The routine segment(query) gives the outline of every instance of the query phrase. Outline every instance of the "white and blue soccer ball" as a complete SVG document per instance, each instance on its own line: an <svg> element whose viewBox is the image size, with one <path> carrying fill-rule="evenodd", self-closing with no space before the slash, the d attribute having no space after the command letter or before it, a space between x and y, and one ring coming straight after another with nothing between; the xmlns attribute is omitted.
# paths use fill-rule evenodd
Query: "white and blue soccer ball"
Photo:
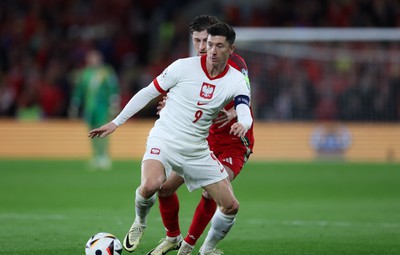
<svg viewBox="0 0 400 255"><path fill-rule="evenodd" d="M118 238L115 236L109 233L103 232L93 235L87 242L85 248L85 254L88 255L121 255L122 253L122 245Z"/></svg>

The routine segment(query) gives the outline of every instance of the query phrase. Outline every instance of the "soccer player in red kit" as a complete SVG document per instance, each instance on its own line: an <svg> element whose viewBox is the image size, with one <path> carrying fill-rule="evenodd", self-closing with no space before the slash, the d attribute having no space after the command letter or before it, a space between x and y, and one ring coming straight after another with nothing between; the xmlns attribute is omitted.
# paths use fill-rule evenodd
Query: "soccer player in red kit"
<svg viewBox="0 0 400 255"><path fill-rule="evenodd" d="M194 214L193 219L186 237L182 238L180 230L178 215L179 209L179 200L176 191L184 182L183 178L173 173L168 180L163 184L158 194L161 217L166 230L166 238L162 239L159 245L149 252L148 255L162 255L174 250L179 250L178 255L186 255L191 254L192 249L212 218L216 210L217 206L214 200L204 191ZM254 145L253 124L244 137L239 138L229 133L231 125L237 121L233 101L226 105L210 128L207 140L210 148L218 159L224 166L229 176L230 181L234 180L240 172L251 154ZM202 15L194 18L189 27L192 37L192 41L195 49L198 55L203 55L207 53L207 28L219 21L215 16ZM248 73L247 66L242 57L237 54L233 53L228 60L228 64L243 73L249 87ZM206 253L211 255L222 254L219 250L215 249L213 253ZM210 241L206 238L205 242L200 250ZM159 111L163 106L165 101L160 104Z"/></svg>

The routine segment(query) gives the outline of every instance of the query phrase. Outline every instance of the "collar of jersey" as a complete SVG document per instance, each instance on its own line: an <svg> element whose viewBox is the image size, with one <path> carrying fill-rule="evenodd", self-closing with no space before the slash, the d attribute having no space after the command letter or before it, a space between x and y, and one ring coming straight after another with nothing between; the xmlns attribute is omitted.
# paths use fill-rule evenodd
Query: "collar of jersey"
<svg viewBox="0 0 400 255"><path fill-rule="evenodd" d="M222 77L228 72L229 66L228 64L226 65L224 70L218 75L214 77L210 77L210 75L208 73L206 66L206 60L207 54L203 55L202 55L200 59L201 61L201 65L203 70L207 77L211 80L217 79Z"/></svg>

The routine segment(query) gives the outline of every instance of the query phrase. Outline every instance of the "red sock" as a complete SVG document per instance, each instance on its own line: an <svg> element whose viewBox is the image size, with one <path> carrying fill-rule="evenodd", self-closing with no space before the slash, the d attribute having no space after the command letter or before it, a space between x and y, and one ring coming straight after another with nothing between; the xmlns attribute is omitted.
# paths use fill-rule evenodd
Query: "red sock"
<svg viewBox="0 0 400 255"><path fill-rule="evenodd" d="M215 212L217 207L216 202L212 199L208 199L203 196L202 197L198 205L194 214L192 222L189 229L188 234L185 238L184 240L189 244L193 246L195 245L197 240L201 235L204 231L208 224L212 218Z"/></svg>
<svg viewBox="0 0 400 255"><path fill-rule="evenodd" d="M159 197L159 207L163 223L166 229L166 235L169 237L175 237L181 234L180 229L178 216L179 210L179 202L178 197L176 193L174 193L174 194L168 197Z"/></svg>

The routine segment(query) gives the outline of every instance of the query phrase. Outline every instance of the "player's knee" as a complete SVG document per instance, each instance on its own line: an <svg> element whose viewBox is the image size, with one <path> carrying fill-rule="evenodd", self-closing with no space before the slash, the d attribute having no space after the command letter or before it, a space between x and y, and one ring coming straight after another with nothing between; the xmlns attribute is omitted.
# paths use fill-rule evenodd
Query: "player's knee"
<svg viewBox="0 0 400 255"><path fill-rule="evenodd" d="M155 180L151 180L147 179L149 180L144 180L141 185L140 192L141 190L141 194L144 198L148 198L152 196L160 189L161 183Z"/></svg>
<svg viewBox="0 0 400 255"><path fill-rule="evenodd" d="M232 202L220 207L221 212L227 215L234 215L238 213L239 207L239 203L236 199L232 201Z"/></svg>
<svg viewBox="0 0 400 255"><path fill-rule="evenodd" d="M163 182L161 187L158 192L158 196L161 197L168 197L173 195L177 190L184 182L183 178L177 175L172 173L165 182Z"/></svg>
<svg viewBox="0 0 400 255"><path fill-rule="evenodd" d="M158 191L158 196L163 198L164 197L168 197L174 194L175 190L167 187L162 186Z"/></svg>

